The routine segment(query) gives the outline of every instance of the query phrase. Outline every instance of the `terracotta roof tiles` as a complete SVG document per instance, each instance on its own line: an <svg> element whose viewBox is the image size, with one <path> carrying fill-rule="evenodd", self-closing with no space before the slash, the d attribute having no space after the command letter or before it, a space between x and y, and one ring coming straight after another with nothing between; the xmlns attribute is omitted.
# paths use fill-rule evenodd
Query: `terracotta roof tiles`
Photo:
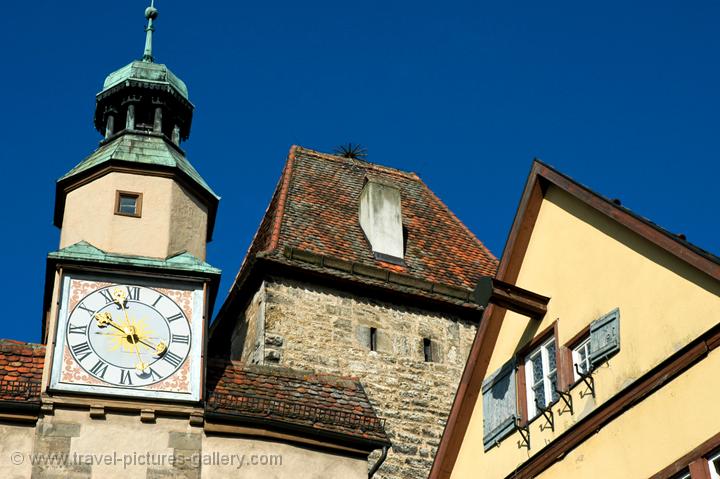
<svg viewBox="0 0 720 479"><path fill-rule="evenodd" d="M275 192L246 257L243 268L248 267L249 259L262 252L267 256L281 256L284 248L294 248L409 275L425 281L472 289L481 276L494 275L497 267L497 259L424 183L416 174L357 160L321 153L295 146L291 150L289 157ZM403 223L407 233L407 244L403 266L376 260L360 226L358 218L359 197L367 178L393 185L401 190Z"/></svg>
<svg viewBox="0 0 720 479"><path fill-rule="evenodd" d="M327 433L377 443L389 443L381 421L377 416L361 384L356 378L340 377L284 368L263 366L244 366L240 363L226 360L210 360L207 372L208 389L207 410L227 416L243 419L260 419L267 423L271 422L313 429L320 433Z"/></svg>
<svg viewBox="0 0 720 479"><path fill-rule="evenodd" d="M45 345L3 339L0 343L0 401L40 402L40 388L45 355Z"/></svg>

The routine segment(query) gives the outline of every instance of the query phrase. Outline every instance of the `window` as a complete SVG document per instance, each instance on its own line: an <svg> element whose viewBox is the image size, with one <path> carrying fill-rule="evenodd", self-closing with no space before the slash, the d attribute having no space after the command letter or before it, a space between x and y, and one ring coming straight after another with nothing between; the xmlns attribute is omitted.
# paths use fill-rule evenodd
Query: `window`
<svg viewBox="0 0 720 479"><path fill-rule="evenodd" d="M557 388L557 368L555 339L554 335L526 356L525 365L525 376L527 399L527 416L529 420L537 416L539 412L538 407L543 409L558 399Z"/></svg>
<svg viewBox="0 0 720 479"><path fill-rule="evenodd" d="M431 362L433 361L432 354L432 343L430 339L428 338L424 338L423 341L423 345L424 361L427 362Z"/></svg>
<svg viewBox="0 0 720 479"><path fill-rule="evenodd" d="M116 195L115 214L124 216L139 217L141 216L142 202L142 193L137 193L122 191L117 191Z"/></svg>
<svg viewBox="0 0 720 479"><path fill-rule="evenodd" d="M653 478L662 479L720 479L720 432L711 437L684 456L676 459L667 467L652 476Z"/></svg>
<svg viewBox="0 0 720 479"><path fill-rule="evenodd" d="M580 378L578 371L584 374L589 372L591 370L590 353L590 337L588 336L572 349L573 373L574 379L577 382Z"/></svg>
<svg viewBox="0 0 720 479"><path fill-rule="evenodd" d="M708 459L709 466L710 472L710 479L720 479L720 452L716 452L715 454Z"/></svg>
<svg viewBox="0 0 720 479"><path fill-rule="evenodd" d="M377 351L377 328L371 327L370 330L369 343L369 347L371 351Z"/></svg>

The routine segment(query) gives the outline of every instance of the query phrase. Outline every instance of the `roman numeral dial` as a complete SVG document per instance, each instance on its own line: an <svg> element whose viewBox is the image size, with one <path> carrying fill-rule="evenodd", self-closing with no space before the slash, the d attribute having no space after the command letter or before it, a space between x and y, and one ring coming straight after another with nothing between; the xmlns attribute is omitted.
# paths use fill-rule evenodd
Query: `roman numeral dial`
<svg viewBox="0 0 720 479"><path fill-rule="evenodd" d="M75 361L71 368L77 369L80 379L89 385L138 390L155 385L161 385L176 374L181 381L189 382L188 368L194 345L193 330L187 309L193 307L192 294L177 290L160 289L136 284L115 284L92 289L74 301L68 300L69 314L65 321L64 336L67 354Z"/></svg>

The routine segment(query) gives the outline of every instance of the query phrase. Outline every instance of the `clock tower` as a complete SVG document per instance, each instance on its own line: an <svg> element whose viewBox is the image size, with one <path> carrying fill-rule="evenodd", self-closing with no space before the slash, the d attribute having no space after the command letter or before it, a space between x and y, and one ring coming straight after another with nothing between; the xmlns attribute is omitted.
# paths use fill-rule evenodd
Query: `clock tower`
<svg viewBox="0 0 720 479"><path fill-rule="evenodd" d="M57 181L54 222L61 230L59 250L48 255L43 330L43 340L48 346L42 385L46 398L103 397L111 399L197 403L202 399L207 326L221 272L205 262L207 244L211 239L219 199L187 159L181 145L189 137L193 111L186 86L166 65L155 62L152 42L157 11L152 4L145 12L147 23L144 56L108 75L97 97L93 124L103 138L96 150Z"/></svg>

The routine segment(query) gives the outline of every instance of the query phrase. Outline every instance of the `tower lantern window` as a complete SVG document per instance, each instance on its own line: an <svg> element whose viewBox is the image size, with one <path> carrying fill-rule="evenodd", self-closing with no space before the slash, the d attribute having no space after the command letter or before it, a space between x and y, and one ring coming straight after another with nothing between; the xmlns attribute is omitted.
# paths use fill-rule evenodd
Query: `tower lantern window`
<svg viewBox="0 0 720 479"><path fill-rule="evenodd" d="M142 194L138 193L121 191L117 191L116 195L115 214L124 216L139 217L141 216Z"/></svg>

